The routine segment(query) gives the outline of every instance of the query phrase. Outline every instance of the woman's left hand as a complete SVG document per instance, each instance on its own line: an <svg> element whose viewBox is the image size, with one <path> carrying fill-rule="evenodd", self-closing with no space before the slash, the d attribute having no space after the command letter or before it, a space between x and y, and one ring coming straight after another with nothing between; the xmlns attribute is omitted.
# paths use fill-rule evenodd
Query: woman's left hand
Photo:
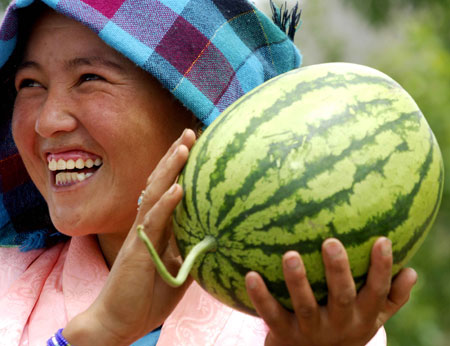
<svg viewBox="0 0 450 346"><path fill-rule="evenodd" d="M87 310L73 318L64 328L63 335L71 343L78 345L106 344L111 345L129 345L162 324L182 298L191 281L187 280L185 284L177 288L169 287L157 272L154 264L150 259L147 249L135 230L141 224L170 272L177 272L181 264L181 259L172 241L170 224L173 211L182 198L183 194L182 187L174 182L184 166L195 140L195 133L191 130L186 130L180 138L174 142L166 154L160 161L148 179L146 189L135 220L115 260L105 285L97 298Z"/></svg>
<svg viewBox="0 0 450 346"><path fill-rule="evenodd" d="M322 250L328 288L328 302L326 306L320 306L317 302L307 278L304 265L299 254L293 251L287 252L283 257L283 268L285 279L295 311L291 312L282 307L269 293L260 275L255 272L248 273L246 277L247 291L258 313L264 320L270 329L266 339L265 346L278 345L314 346L319 345L365 345L376 333L380 327L408 301L411 290L417 279L417 273L409 268L401 270L391 283L392 253L390 240L384 237L378 239L372 248L371 263L366 283L357 294L345 249L337 239L328 239L323 243Z"/></svg>

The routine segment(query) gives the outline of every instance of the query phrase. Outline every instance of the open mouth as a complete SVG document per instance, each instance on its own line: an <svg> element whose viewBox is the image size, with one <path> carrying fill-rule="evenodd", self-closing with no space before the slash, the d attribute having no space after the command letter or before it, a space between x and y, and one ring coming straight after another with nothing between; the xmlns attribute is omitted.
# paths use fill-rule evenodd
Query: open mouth
<svg viewBox="0 0 450 346"><path fill-rule="evenodd" d="M48 169L53 173L53 181L56 186L70 186L84 181L87 179L91 178L102 165L103 163L102 159L98 157L92 157L86 158L78 157L68 158L56 157L56 155L48 155Z"/></svg>

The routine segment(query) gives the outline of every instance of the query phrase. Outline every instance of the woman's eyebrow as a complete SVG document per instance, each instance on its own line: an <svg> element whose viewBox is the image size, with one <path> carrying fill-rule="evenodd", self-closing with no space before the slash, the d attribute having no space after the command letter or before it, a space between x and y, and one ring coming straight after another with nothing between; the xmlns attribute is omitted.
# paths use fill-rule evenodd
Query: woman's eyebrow
<svg viewBox="0 0 450 346"><path fill-rule="evenodd" d="M86 57L77 57L66 62L65 61L64 67L68 70L72 70L78 67L85 66L104 66L112 68L120 72L126 72L126 69L121 65L109 59L103 57L97 56L90 56ZM20 62L16 69L16 73L22 70L30 68L41 69L41 65L33 60L28 60Z"/></svg>
<svg viewBox="0 0 450 346"><path fill-rule="evenodd" d="M106 58L98 56L89 56L85 57L77 57L66 62L64 67L69 70L79 67L84 66L103 66L112 68L121 72L125 72L125 68L116 62Z"/></svg>
<svg viewBox="0 0 450 346"><path fill-rule="evenodd" d="M34 68L39 69L40 67L40 66L37 62L33 61L22 61L21 63L17 65L16 72L16 73L24 69L30 68Z"/></svg>

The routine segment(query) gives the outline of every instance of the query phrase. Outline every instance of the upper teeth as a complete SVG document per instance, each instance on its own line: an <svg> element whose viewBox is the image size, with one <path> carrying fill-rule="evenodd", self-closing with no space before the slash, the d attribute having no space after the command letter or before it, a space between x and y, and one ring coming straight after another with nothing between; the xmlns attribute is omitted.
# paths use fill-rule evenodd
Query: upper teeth
<svg viewBox="0 0 450 346"><path fill-rule="evenodd" d="M95 166L99 166L102 164L102 160L99 158L95 159L95 161L91 159L84 160L80 158L75 161L71 159L70 159L66 161L60 158L57 162L54 158L48 163L48 167L50 171L62 170L78 168L76 169L91 168L95 165Z"/></svg>

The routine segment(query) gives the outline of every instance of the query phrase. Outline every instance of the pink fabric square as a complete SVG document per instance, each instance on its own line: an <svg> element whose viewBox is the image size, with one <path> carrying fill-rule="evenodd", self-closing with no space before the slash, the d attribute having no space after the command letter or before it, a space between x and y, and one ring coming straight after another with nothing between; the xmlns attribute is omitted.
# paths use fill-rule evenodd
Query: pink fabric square
<svg viewBox="0 0 450 346"><path fill-rule="evenodd" d="M104 16L108 18L112 18L117 11L122 5L125 1L126 0L81 0L85 3L94 8L104 15Z"/></svg>

